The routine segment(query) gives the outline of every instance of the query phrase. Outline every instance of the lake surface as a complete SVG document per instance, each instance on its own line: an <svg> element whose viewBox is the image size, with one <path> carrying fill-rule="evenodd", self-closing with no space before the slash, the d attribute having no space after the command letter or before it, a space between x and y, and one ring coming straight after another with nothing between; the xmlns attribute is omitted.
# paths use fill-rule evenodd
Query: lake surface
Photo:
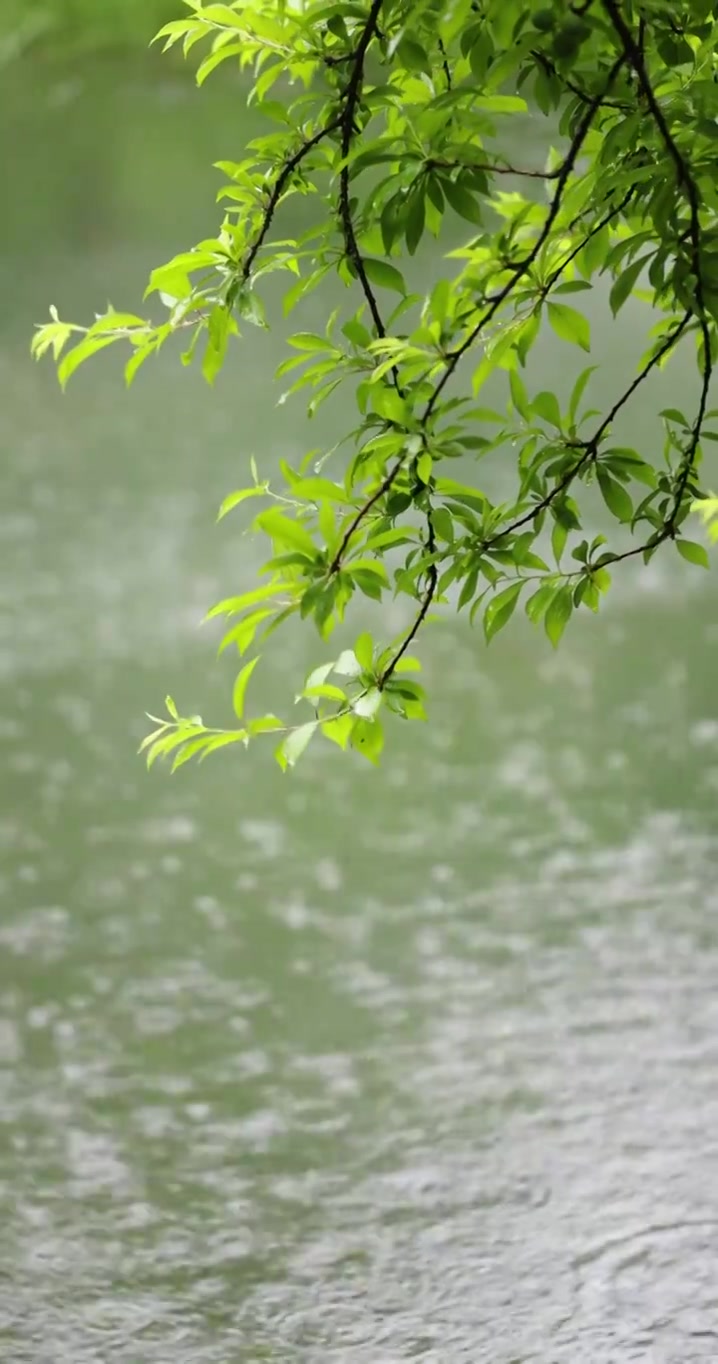
<svg viewBox="0 0 718 1364"><path fill-rule="evenodd" d="M213 636L198 625L212 601L246 582L256 553L234 519L213 527L220 497L244 480L253 450L264 469L317 443L299 408L277 408L271 373L282 345L262 335L239 347L214 396L172 359L143 372L128 398L116 362L96 364L60 397L50 367L30 366L27 337L53 301L64 316L137 303L147 270L214 223L212 161L236 153L246 132L236 91L195 92L173 77L119 75L108 68L95 77L29 68L6 79L0 99L2 182L0 353L0 1356L10 1364L389 1364L410 1359L435 1364L687 1364L718 1359L718 625L714 579L664 557L648 571L627 572L602 618L577 621L558 654L520 621L488 651L466 624L439 623L422 644L432 698L429 728L394 726L379 773L322 746L288 779L261 748L177 773L146 772L135 754L144 718L170 689L184 708L226 715L233 663L215 664ZM599 299L593 328L607 392L623 382L644 321L635 310L612 332ZM321 650L302 633L269 656L264 684L274 705ZM662 396L696 382L689 360L661 378ZM561 343L547 341L538 362L548 376L567 361ZM651 397L632 420L639 436L653 422ZM318 439L330 439L342 416L328 411Z"/></svg>

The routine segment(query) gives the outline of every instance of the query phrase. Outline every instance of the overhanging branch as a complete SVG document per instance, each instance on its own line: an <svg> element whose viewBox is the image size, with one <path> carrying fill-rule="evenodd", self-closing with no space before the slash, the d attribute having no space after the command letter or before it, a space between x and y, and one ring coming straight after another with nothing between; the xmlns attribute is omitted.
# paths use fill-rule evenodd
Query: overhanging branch
<svg viewBox="0 0 718 1364"><path fill-rule="evenodd" d="M296 152L291 155L283 164L271 191L268 201L264 210L259 230L243 262L240 281L243 285L248 281L255 261L270 229L279 202L294 172L309 153L334 131L338 130L341 125L341 120L339 115L315 134L303 142Z"/></svg>
<svg viewBox="0 0 718 1364"><path fill-rule="evenodd" d="M341 151L343 165L340 174L339 210L346 255L361 285L378 337L384 338L386 333L375 296L368 278L356 235L352 216L350 198L350 170L348 162L355 129L355 117L360 96L367 50L376 33L383 0L373 0L369 13L354 54L350 73L344 93L340 123L342 132Z"/></svg>
<svg viewBox="0 0 718 1364"><path fill-rule="evenodd" d="M634 71L647 106L676 171L676 177L688 200L690 217L691 269L694 283L695 309L703 345L702 380L698 411L683 458L683 468L677 481L672 512L666 524L668 535L673 536L685 491L692 473L706 411L712 372L711 337L707 323L701 257L700 196L690 165L678 146L650 81L641 44L633 34L616 0L603 0L604 7L623 48L623 53Z"/></svg>
<svg viewBox="0 0 718 1364"><path fill-rule="evenodd" d="M486 311L461 344L449 355L443 374L437 382L424 412L422 424L426 426L446 385L452 376L461 360L515 289L537 258L549 235L560 209L567 183L594 118L615 80L626 59L623 51L611 67L603 91L591 100L581 120L562 164L552 202L540 233L530 252L520 264L512 267L512 277L497 293Z"/></svg>

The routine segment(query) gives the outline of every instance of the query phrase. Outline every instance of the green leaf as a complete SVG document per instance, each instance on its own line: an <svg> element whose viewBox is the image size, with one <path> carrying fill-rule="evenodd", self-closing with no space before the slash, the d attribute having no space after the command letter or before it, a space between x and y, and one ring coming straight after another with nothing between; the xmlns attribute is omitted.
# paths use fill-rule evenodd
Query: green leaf
<svg viewBox="0 0 718 1364"><path fill-rule="evenodd" d="M282 721L277 717L271 714L256 718L248 723L248 731L250 735L260 734L275 731L284 727Z"/></svg>
<svg viewBox="0 0 718 1364"><path fill-rule="evenodd" d="M378 415L399 426L403 426L406 420L407 412L406 402L394 389L385 384L378 384L371 389L371 406Z"/></svg>
<svg viewBox="0 0 718 1364"><path fill-rule="evenodd" d="M407 70L430 73L431 67L427 53L423 46L413 37L405 36L399 42L397 52L400 61Z"/></svg>
<svg viewBox="0 0 718 1364"><path fill-rule="evenodd" d="M137 372L142 365L156 350L156 346L154 344L144 347L138 347L127 362L125 366L124 373L125 380L128 387L130 386Z"/></svg>
<svg viewBox="0 0 718 1364"><path fill-rule="evenodd" d="M326 337L306 332L300 332L294 334L288 338L288 343L295 348L302 351L323 353L334 350L332 343Z"/></svg>
<svg viewBox="0 0 718 1364"><path fill-rule="evenodd" d="M412 194L409 203L405 227L405 234L407 246L410 255L414 255L423 235L425 223L425 203L423 187L419 185Z"/></svg>
<svg viewBox="0 0 718 1364"><path fill-rule="evenodd" d="M554 522L551 539L553 552L557 564L559 564L566 542L568 533L567 528L558 520Z"/></svg>
<svg viewBox="0 0 718 1364"><path fill-rule="evenodd" d="M679 410L673 407L668 407L661 410L659 414L663 418L673 421L680 425L686 430L689 424L684 414Z"/></svg>
<svg viewBox="0 0 718 1364"><path fill-rule="evenodd" d="M558 590L549 602L544 615L544 626L546 634L553 646L557 646L573 611L573 594L571 586L567 585Z"/></svg>
<svg viewBox="0 0 718 1364"><path fill-rule="evenodd" d="M620 522L629 522L633 516L633 504L630 496L621 483L615 479L599 464L597 471L597 478L600 490L607 507Z"/></svg>
<svg viewBox="0 0 718 1364"><path fill-rule="evenodd" d="M533 412L549 424L560 430L562 426L561 413L556 395L552 392L544 390L538 393L532 401L531 406Z"/></svg>
<svg viewBox="0 0 718 1364"><path fill-rule="evenodd" d="M318 727L319 721L312 721L291 730L283 740L276 751L276 758L283 771L294 766L306 749Z"/></svg>
<svg viewBox="0 0 718 1364"><path fill-rule="evenodd" d="M262 485L240 490L228 495L223 501L218 512L217 520L219 521L232 510L246 500L250 498L266 494L268 488L268 484Z"/></svg>
<svg viewBox="0 0 718 1364"><path fill-rule="evenodd" d="M530 421L531 411L527 393L524 385L519 375L514 369L509 372L509 383L512 401L516 410L526 421Z"/></svg>
<svg viewBox="0 0 718 1364"><path fill-rule="evenodd" d="M406 294L406 286L400 271L386 261L365 256L363 264L366 274L370 282L384 288L392 290L404 295Z"/></svg>
<svg viewBox="0 0 718 1364"><path fill-rule="evenodd" d="M360 694L353 703L352 707L355 714L363 719L373 719L380 709L382 702L382 692L377 688L373 688L364 693Z"/></svg>
<svg viewBox="0 0 718 1364"><path fill-rule="evenodd" d="M354 575L358 572L367 573L373 575L383 584L388 587L389 583L387 571L385 566L381 559L361 557L362 558L353 559L345 564L345 572L350 575Z"/></svg>
<svg viewBox="0 0 718 1364"><path fill-rule="evenodd" d="M559 588L555 582L549 581L542 584L539 588L527 601L525 607L526 615L533 624L537 624L543 618L549 605Z"/></svg>
<svg viewBox="0 0 718 1364"><path fill-rule="evenodd" d="M549 301L547 307L549 322L557 336L564 340L577 344L586 351L590 351L590 324L584 315L568 305Z"/></svg>
<svg viewBox="0 0 718 1364"><path fill-rule="evenodd" d="M327 683L323 683L305 687L296 700L306 699L310 700L321 699L333 700L342 703L346 703L346 695L342 689L332 684Z"/></svg>
<svg viewBox="0 0 718 1364"><path fill-rule="evenodd" d="M584 605L595 613L599 610L600 604L600 593L595 583L590 575L582 577L574 590L573 598L574 606Z"/></svg>
<svg viewBox="0 0 718 1364"><path fill-rule="evenodd" d="M350 714L344 714L321 720L321 731L324 736L344 750L346 747L356 723L356 718Z"/></svg>
<svg viewBox="0 0 718 1364"><path fill-rule="evenodd" d="M239 596L224 599L214 605L207 613L205 617L207 621L221 615L233 615L258 602L263 601L286 591L286 584L279 580L275 580L274 582L261 586Z"/></svg>
<svg viewBox="0 0 718 1364"><path fill-rule="evenodd" d="M432 512L432 520L435 533L437 537L447 543L453 543L454 539L454 526L453 519L449 511L443 507L435 507Z"/></svg>
<svg viewBox="0 0 718 1364"><path fill-rule="evenodd" d="M236 646L238 654L242 656L252 644L260 624L275 615L276 607L272 606L260 609L250 613L238 624L225 634L220 644L218 652L220 657L231 644Z"/></svg>
<svg viewBox="0 0 718 1364"><path fill-rule="evenodd" d="M515 331L515 340L516 352L521 365L525 367L529 353L540 332L541 320L541 311L538 306L531 315L518 325Z"/></svg>
<svg viewBox="0 0 718 1364"><path fill-rule="evenodd" d="M479 95L474 96L472 103L473 107L483 110L488 113L504 114L519 113L527 114L528 108L525 100L517 96L500 94ZM509 7L507 14L508 22L513 26L514 20Z"/></svg>
<svg viewBox="0 0 718 1364"><path fill-rule="evenodd" d="M417 477L425 486L429 485L432 477L433 465L433 461L429 452L425 451L419 456L416 466Z"/></svg>
<svg viewBox="0 0 718 1364"><path fill-rule="evenodd" d="M349 566L346 572L350 572L352 578L363 594L375 601L381 601L382 597L382 583L378 577L365 569L355 569Z"/></svg>
<svg viewBox="0 0 718 1364"><path fill-rule="evenodd" d="M373 643L371 635L367 632L363 632L357 639L354 646L354 654L364 673L371 673L373 666Z"/></svg>
<svg viewBox="0 0 718 1364"><path fill-rule="evenodd" d="M236 717L241 720L243 716L245 695L250 678L259 661L259 655L244 666L239 673L235 681L233 689L233 707Z"/></svg>
<svg viewBox="0 0 718 1364"><path fill-rule="evenodd" d="M241 56L242 48L241 44L235 43L216 50L204 59L198 68L196 76L197 85L201 86L212 72L223 62L234 56Z"/></svg>
<svg viewBox="0 0 718 1364"><path fill-rule="evenodd" d="M304 479L299 479L291 484L291 490L292 496L314 502L318 502L323 499L334 503L347 504L346 494L342 485L334 483L327 479L315 477ZM266 484L262 490L266 490Z"/></svg>
<svg viewBox="0 0 718 1364"><path fill-rule="evenodd" d="M579 405L586 387L591 376L596 370L597 366L589 366L582 371L575 383L572 390L569 405L569 418L572 423L576 421Z"/></svg>
<svg viewBox="0 0 718 1364"><path fill-rule="evenodd" d="M524 582L520 581L512 584L492 598L487 606L484 616L484 632L487 643L508 623L516 607Z"/></svg>
<svg viewBox="0 0 718 1364"><path fill-rule="evenodd" d="M344 650L334 665L333 670L338 675L352 678L360 676L362 671L362 667L353 650Z"/></svg>
<svg viewBox="0 0 718 1364"><path fill-rule="evenodd" d="M319 666L312 670L306 679L305 684L305 690L309 690L314 687L323 684L332 672L335 665L333 661Z"/></svg>
<svg viewBox="0 0 718 1364"><path fill-rule="evenodd" d="M681 539L677 539L675 543L679 553L687 562L709 569L710 567L710 561L705 547L699 543Z"/></svg>
<svg viewBox="0 0 718 1364"><path fill-rule="evenodd" d="M616 316L620 309L631 294L638 279L647 262L651 257L649 253L634 261L616 278L611 288L609 296L609 304L614 317Z"/></svg>
<svg viewBox="0 0 718 1364"><path fill-rule="evenodd" d="M189 761L193 757L207 749L212 740L212 734L207 734L194 740L185 743L175 756L172 763L171 768L172 773Z"/></svg>
<svg viewBox="0 0 718 1364"><path fill-rule="evenodd" d="M461 184L442 177L441 184L447 201L457 214L470 223L477 225L482 225L482 214L480 205L471 193Z"/></svg>
<svg viewBox="0 0 718 1364"><path fill-rule="evenodd" d="M314 560L317 555L317 548L309 532L296 521L289 518L275 508L271 508L258 515L255 519L255 526L263 531L273 539L289 547L297 550Z"/></svg>
<svg viewBox="0 0 718 1364"><path fill-rule="evenodd" d="M352 746L364 756L373 763L377 763L383 749L384 739L381 723L377 718L372 720L359 718L354 723L351 736Z"/></svg>
<svg viewBox="0 0 718 1364"><path fill-rule="evenodd" d="M421 665L420 660L410 655L404 654L397 664L395 670L396 675L409 672L416 672L421 671Z"/></svg>
<svg viewBox="0 0 718 1364"><path fill-rule="evenodd" d="M633 553L648 560L674 532L718 537L718 500L698 496L718 415L704 411L709 365L718 366L718 205L714 2L654 0L624 6L671 134L696 184L690 194L627 64L605 100L605 76L622 47L609 15L623 5L574 0L350 0L185 0L188 17L165 26L161 42L189 51L203 42L199 81L227 60L247 85L253 124L235 161L222 161L216 233L158 266L149 277L161 323L103 304L89 327L61 322L54 307L32 343L32 355L52 358L63 385L83 361L121 339L127 380L172 338L184 364L194 359L211 383L221 368L230 338L265 320L262 297L275 304L269 273L283 274L275 298L301 310L278 371L312 416L330 398L339 413L335 447L308 451L269 488L252 465L252 486L227 493L218 519L253 497L252 530L265 535L247 583L209 613L223 619L220 648L239 651L232 703L241 717L257 654L274 631L294 622L325 638L341 627L356 645L312 670L304 686L290 674L285 683L313 723L289 729L269 715L231 731L180 716L172 699L141 747L148 760L182 764L275 729L280 764L291 767L318 728L332 742L377 757L383 744L381 707L404 719L424 719L423 693L403 676L415 662L378 642L370 613L391 595L411 598L410 639L446 604L483 620L487 642L509 622L520 601L556 645L573 608L598 609L613 564ZM621 375L598 412L585 411L592 367L563 358L563 341L589 351L592 332L578 300L600 271L610 294L608 355L621 339L619 311L631 296L647 298L645 355L638 373ZM684 384L686 411L663 407L664 467L656 456L650 424L641 426L641 394L662 390L658 373L684 336L702 374L703 394ZM494 500L475 485L441 478L445 467L466 468L466 456L497 455L502 466ZM594 481L614 521L637 534L626 553L581 528L593 508ZM350 299L327 318L320 290L335 271ZM445 244L404 277L427 232L438 240L443 228L453 239ZM609 429L626 421L641 434L637 451L611 445ZM523 99L547 115L536 162ZM690 198L700 205L700 296L697 300ZM493 385L504 412L494 414L471 403L473 391ZM677 552L691 564L708 565L704 545L677 538ZM690 530L690 505L698 497L707 530ZM243 413L237 410L236 459L242 470ZM262 359L250 342L246 373ZM301 451L301 432L288 430L289 445Z"/></svg>
<svg viewBox="0 0 718 1364"><path fill-rule="evenodd" d="M398 193L385 204L380 217L380 227L382 238L382 242L386 255L390 254L395 241L401 234L404 229L407 212L407 201L404 195Z"/></svg>
<svg viewBox="0 0 718 1364"><path fill-rule="evenodd" d="M212 735L204 748L199 759L201 763L212 752L214 752L221 748L241 742L246 746L248 741L248 734L246 730L242 729L226 734Z"/></svg>
<svg viewBox="0 0 718 1364"><path fill-rule="evenodd" d="M63 356L58 367L58 378L63 390L72 375L83 362L106 347L117 341L117 337L104 335L96 338L88 336Z"/></svg>
<svg viewBox="0 0 718 1364"><path fill-rule="evenodd" d="M442 325L448 316L451 299L451 286L448 279L439 279L431 292L429 304L432 317Z"/></svg>

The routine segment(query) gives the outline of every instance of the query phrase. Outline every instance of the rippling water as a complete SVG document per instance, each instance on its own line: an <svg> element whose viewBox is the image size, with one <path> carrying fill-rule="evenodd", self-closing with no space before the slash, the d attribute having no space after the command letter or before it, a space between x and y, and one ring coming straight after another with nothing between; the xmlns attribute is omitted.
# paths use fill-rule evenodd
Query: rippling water
<svg viewBox="0 0 718 1364"><path fill-rule="evenodd" d="M190 705L225 706L228 681L195 621L248 562L235 528L212 531L212 510L252 448L291 449L297 417L270 413L266 347L249 351L238 397L228 383L215 400L170 367L158 369L127 401L110 365L60 400L47 373L28 368L25 334L59 286L65 311L111 281L117 300L168 239L158 202L138 203L176 132L174 120L133 170L138 92L110 82L85 96L114 133L106 189L95 190L98 240L72 247L73 204L46 228L42 253L8 234L3 280L11 304L0 335L0 372L6 397L0 554L0 1357L16 1364L251 1364L257 1361L460 1364L687 1364L718 1359L718 944L715 799L718 788L715 585L663 563L627 578L604 619L579 623L557 656L520 624L488 653L469 631L442 624L424 648L434 701L427 733L395 731L379 775L320 748L289 781L260 753L148 778L133 756L144 710L171 685ZM24 165L11 166L40 214L46 161L63 156L80 114L71 100L62 117L11 91ZM219 101L193 136L187 163L215 160ZM266 686L278 696L302 661L300 638L286 668L278 655Z"/></svg>

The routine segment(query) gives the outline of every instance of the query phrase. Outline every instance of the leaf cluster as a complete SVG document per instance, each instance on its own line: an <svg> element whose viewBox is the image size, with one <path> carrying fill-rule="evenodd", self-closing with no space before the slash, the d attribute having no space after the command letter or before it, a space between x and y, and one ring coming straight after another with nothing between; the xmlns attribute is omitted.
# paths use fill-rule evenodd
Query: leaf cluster
<svg viewBox="0 0 718 1364"><path fill-rule="evenodd" d="M380 711L423 719L423 693L404 678L411 646L435 608L449 603L481 623L487 642L506 626L519 605L555 646L576 610L598 611L616 564L672 543L689 562L706 563L704 547L683 537L684 523L701 492L699 474L705 443L716 440L709 403L718 325L718 187L715 179L718 25L710 0L589 0L572 4L527 0L186 0L186 13L161 29L158 40L195 58L199 85L220 67L242 71L266 128L237 162L219 162L221 219L217 233L153 270L147 290L161 314L145 318L108 309L85 328L62 322L54 311L33 339L36 356L52 350L63 386L87 358L113 344L129 347L126 378L181 333L183 364L198 360L209 384L224 366L231 341L266 321L262 290L268 274L285 276L285 315L333 275L344 285L344 301L319 332L295 331L279 369L283 401L303 394L310 417L340 387L354 416L338 449L311 453L273 489L251 462L251 482L224 500L221 516L255 497L262 503L250 526L269 548L259 583L210 613L233 617L221 647L244 653L297 615L328 639L357 595L381 603L388 593L408 599L411 619L403 635L384 642L360 636L347 673L347 654L314 670L298 696L313 706L313 718L291 727L270 716L241 720L248 667L237 676L234 699L240 729L219 732L170 710L146 743L149 759L174 751L176 763L275 728L283 730L277 760L291 767L316 732L376 759L382 744ZM601 282L616 318L633 295L651 303L643 358L603 411L586 405L595 366L580 361L593 344L581 297ZM616 419L680 347L692 347L700 380L693 410L663 409L663 450L627 448L615 439ZM440 239L447 220L464 223L465 244L446 252L441 278L425 295L410 291L403 271L426 237ZM577 362L569 401L528 384L528 360L548 328L566 348L566 365ZM507 130L530 113L544 118L554 144L543 164L516 164L506 159ZM492 499L470 469L495 450L504 452L514 475L513 491L502 503ZM312 196L318 209L312 229L294 238L282 235L282 209L294 194ZM586 490L595 486L620 537L617 545L584 532ZM504 405L487 407L482 392L489 380L504 387Z"/></svg>

